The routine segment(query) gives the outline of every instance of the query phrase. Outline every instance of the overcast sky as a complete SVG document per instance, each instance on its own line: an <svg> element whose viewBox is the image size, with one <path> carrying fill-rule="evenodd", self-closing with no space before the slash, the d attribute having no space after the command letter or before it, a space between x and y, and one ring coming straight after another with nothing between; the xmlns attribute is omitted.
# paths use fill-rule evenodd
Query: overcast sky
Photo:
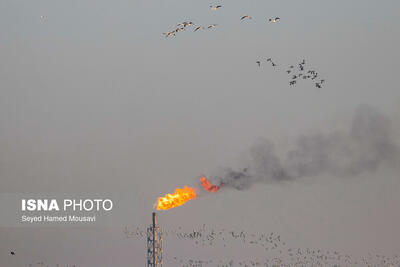
<svg viewBox="0 0 400 267"><path fill-rule="evenodd" d="M361 105L371 105L391 120L395 139L400 137L400 92L398 82L400 55L400 4L398 0L308 1L221 1L213 2L189 0L114 1L38 0L34 1L0 0L0 193L82 193L129 194L133 203L120 203L121 207L130 205L128 221L117 220L111 228L0 228L0 266L21 266L41 260L57 263L74 263L80 266L142 266L145 261L145 242L125 239L121 231L125 225L145 226L149 223L153 204L157 197L186 185L194 187L200 174L213 174L215 169L227 166L237 169L251 146L260 138L272 139L279 154L289 150L298 136L312 133L348 130L355 110ZM187 229L203 224L255 231L278 232L295 247L310 247L336 249L357 254L376 250L389 254L400 252L399 176L396 168L384 167L352 177L320 175L289 183L262 184L245 191L228 190L212 195L206 195L183 206L160 214L160 223L169 228L183 227ZM308 80L290 88L285 71L289 65L296 65L303 59L327 81L320 90ZM164 38L162 33L169 31L182 21L192 21L197 25L219 24L214 29L195 32L189 30L177 34L175 38ZM166 257L180 256L180 242L172 240L166 248ZM215 13L210 10L208 5L221 3L223 7ZM267 23L267 17L281 17L278 23ZM278 66L274 69L265 60L270 56ZM246 14L252 16L252 20L241 21L240 17ZM9 257L9 250L18 250L16 257ZM197 256L195 248L186 255ZM260 58L262 62L260 69L255 62ZM229 256L230 250L219 251Z"/></svg>

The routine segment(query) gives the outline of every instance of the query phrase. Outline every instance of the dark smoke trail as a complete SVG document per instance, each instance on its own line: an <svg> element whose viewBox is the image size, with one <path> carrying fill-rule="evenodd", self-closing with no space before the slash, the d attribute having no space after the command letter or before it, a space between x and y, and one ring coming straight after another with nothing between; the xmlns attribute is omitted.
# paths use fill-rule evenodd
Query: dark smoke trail
<svg viewBox="0 0 400 267"><path fill-rule="evenodd" d="M259 140L250 148L250 167L237 171L227 168L222 171L214 178L225 186L230 186L240 190L248 188L255 183L289 181L304 177L325 174L331 174L337 176L354 176L362 173L376 170L380 165L396 163L399 155L399 148L395 141L391 126L390 120L373 107L363 105L356 109L351 128L346 132L336 132L328 134L316 134L308 136L300 136L295 144L293 149L289 151L282 160L275 151L273 143L266 139Z"/></svg>

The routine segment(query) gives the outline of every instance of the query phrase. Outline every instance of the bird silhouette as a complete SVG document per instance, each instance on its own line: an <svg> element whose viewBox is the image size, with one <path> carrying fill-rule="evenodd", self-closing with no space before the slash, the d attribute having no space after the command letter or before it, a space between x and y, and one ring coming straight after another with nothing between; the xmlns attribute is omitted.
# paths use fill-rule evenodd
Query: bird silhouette
<svg viewBox="0 0 400 267"><path fill-rule="evenodd" d="M214 11L215 11L222 7L222 5L218 5L214 6L210 5L210 9Z"/></svg>
<svg viewBox="0 0 400 267"><path fill-rule="evenodd" d="M199 26L195 28L194 31L195 32L201 29L205 29L203 28L205 27Z"/></svg>
<svg viewBox="0 0 400 267"><path fill-rule="evenodd" d="M270 18L269 21L275 23L279 20L281 19L278 17L274 17L276 18Z"/></svg>

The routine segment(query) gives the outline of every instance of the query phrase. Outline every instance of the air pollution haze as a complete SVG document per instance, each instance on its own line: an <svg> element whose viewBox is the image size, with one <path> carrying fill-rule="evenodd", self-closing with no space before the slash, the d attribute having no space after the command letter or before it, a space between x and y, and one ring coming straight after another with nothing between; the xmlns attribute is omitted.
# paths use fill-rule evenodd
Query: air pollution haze
<svg viewBox="0 0 400 267"><path fill-rule="evenodd" d="M395 136L390 119L375 108L367 105L361 105L356 109L351 126L347 131L337 131L326 134L321 133L310 135L301 135L294 144L294 148L288 151L284 158L280 157L275 150L274 142L264 138L258 140L249 150L250 160L239 170L228 168L217 170L212 180L217 184L241 190L247 189L256 183L266 183L291 181L306 177L317 176L323 174L330 174L336 177L347 177L356 176L365 172L373 172L382 165L393 167L399 158L399 147L394 137Z"/></svg>

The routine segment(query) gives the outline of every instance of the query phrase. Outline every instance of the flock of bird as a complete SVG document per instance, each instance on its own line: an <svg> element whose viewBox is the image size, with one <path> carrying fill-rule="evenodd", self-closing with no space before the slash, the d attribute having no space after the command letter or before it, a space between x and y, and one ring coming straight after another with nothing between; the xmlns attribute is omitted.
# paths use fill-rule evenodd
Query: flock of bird
<svg viewBox="0 0 400 267"><path fill-rule="evenodd" d="M263 266L267 267L312 266L325 266L342 267L359 266L374 267L378 266L391 267L400 267L400 256L396 254L390 257L385 255L374 253L369 253L365 256L355 258L349 254L339 252L320 249L304 248L296 248L290 247L284 242L279 234L273 232L267 233L249 233L243 230L238 231L226 229L215 229L207 227L204 223L199 229L194 229L190 231L185 231L181 228L170 230L163 230L162 235L164 239L174 239L182 242L187 241L196 246L206 246L210 248L216 247L230 249L229 246L234 246L235 242L240 246L241 250L248 248L252 250L259 248L265 251L264 259L252 258L254 259L215 259L212 257L205 259L192 259L182 258L178 256L170 257L164 257L165 263L172 266L193 267L203 267L207 266L226 267L250 267ZM127 238L135 238L144 241L147 237L147 232L139 227L124 227L123 232ZM50 265L40 260L40 262L27 264L26 266L31 267L37 266L44 267L78 267L79 265L58 264L54 265ZM10 255L15 256L16 252L10 250Z"/></svg>
<svg viewBox="0 0 400 267"><path fill-rule="evenodd" d="M317 88L322 88L322 86L325 82L325 79L319 79L319 74L316 70L312 69L306 70L306 62L304 58L302 61L297 64L296 68L295 65L290 65L285 71L286 73L289 77L289 85L291 86L296 85L299 81L308 79L312 81ZM273 62L271 58L267 58L265 62L270 62L271 66L273 67L277 67L277 64ZM257 67L261 67L261 61L260 59L256 61Z"/></svg>
<svg viewBox="0 0 400 267"><path fill-rule="evenodd" d="M272 232L270 233L265 233L258 235L252 234L248 234L244 231L238 231L223 229L216 230L207 228L205 224L199 229L188 232L184 232L179 227L178 230L163 230L163 237L173 237L179 240L192 240L195 245L206 246L221 245L225 247L228 243L237 242L244 244L261 247L266 250L273 250L277 248L281 245L285 245L285 242L281 242L281 237ZM126 227L123 232L127 238L146 238L146 232L138 227L135 229L130 229Z"/></svg>
<svg viewBox="0 0 400 267"><path fill-rule="evenodd" d="M384 255L368 253L367 255L359 258L355 258L348 254L343 254L336 251L323 251L319 249L309 249L311 248L302 249L287 248L279 251L279 254L271 255L271 257L263 259L244 259L240 260L228 259L223 260L217 259L184 259L176 257L173 257L170 264L174 266L189 267L204 267L208 266L223 267L255 267L259 266L270 267L300 267L309 266L316 267L323 266L342 267L359 266L374 267L378 266L389 267L396 267L400 266L400 256L396 254L389 257ZM31 263L25 266L32 267L77 267L80 265L60 264L48 264L42 261L35 263Z"/></svg>
<svg viewBox="0 0 400 267"><path fill-rule="evenodd" d="M78 267L78 265L74 264L73 265L67 264L51 264L51 265L46 263L43 261L35 263L31 263L25 266L32 267L36 267L34 266L39 267Z"/></svg>
<svg viewBox="0 0 400 267"><path fill-rule="evenodd" d="M382 266L391 267L400 266L400 257L396 255L389 257L384 255L368 253L366 257L356 258L349 254L326 250L306 248L296 248L290 247L284 242L279 234L273 232L269 233L249 233L243 230L239 231L224 229L215 229L207 227L204 224L200 229L196 229L189 231L183 231L181 227L175 230L163 230L163 234L164 240L172 238L181 242L187 241L191 241L193 245L212 248L216 247L229 249L237 243L242 248L248 248L253 250L258 248L265 252L265 259L248 259L244 260L230 259L214 259L211 257L208 259L190 259L178 257L163 257L171 266L194 267L203 267L208 266L229 267L238 266L242 267L265 266L349 266ZM146 232L138 227L125 227L124 233L127 238L131 238L146 239Z"/></svg>
<svg viewBox="0 0 400 267"><path fill-rule="evenodd" d="M289 85L292 86L296 85L301 79L306 80L308 79L312 81L317 88L321 88L326 79L321 79L317 80L318 74L315 70L311 70L305 71L305 59L298 64L296 69L294 65L289 66L289 69L285 71L290 76ZM171 31L164 32L163 34L166 38L171 37L175 37L177 33L185 31L192 26L193 31L196 32L200 30L212 29L218 26L218 24L210 24L207 26L196 25L190 21L185 21L177 24L175 28ZM210 5L209 7L211 11L216 11L222 8L222 5ZM280 19L280 17L273 17L266 20L272 23L277 23ZM251 20L253 17L246 14L239 18L241 21L246 20ZM271 62L270 63L272 67L277 67L277 63L273 62L271 58L267 58L267 62ZM261 68L261 60L257 60L256 63Z"/></svg>
<svg viewBox="0 0 400 267"><path fill-rule="evenodd" d="M188 259L190 260L178 259L174 260L177 262L174 266L178 265L184 267L203 267L207 266L228 267L232 267L236 266L243 267L254 267L258 266L273 267L290 267L294 266L299 267L310 266L314 267L321 266L344 267L363 266L374 267L378 266L391 267L396 267L400 266L400 257L396 255L389 257L378 254L368 254L368 256L357 259L354 258L350 255L340 253L336 251L333 252L327 251L304 249L303 250L299 249L295 250L289 248L280 255L274 256L270 258L266 258L263 260L257 259L235 260L231 259L225 260L214 260L210 259L202 260Z"/></svg>
<svg viewBox="0 0 400 267"><path fill-rule="evenodd" d="M188 26L195 26L193 30L195 32L199 30L210 29L214 28L219 24L209 24L208 26L196 25L192 22L183 22L176 25L173 30L165 32L163 34L166 38L171 37L175 37L177 33L182 32L189 28L186 27ZM222 5L210 5L209 7L211 11L216 11L222 8ZM270 22L275 23L279 21L281 19L278 17L275 17L267 19ZM252 17L248 15L244 15L239 19L241 20L250 19L248 20L252 19Z"/></svg>
<svg viewBox="0 0 400 267"><path fill-rule="evenodd" d="M197 30L211 29L216 27L218 25L216 24L211 24L206 27L202 26L194 25L194 23L192 22L184 22L177 24L175 29L171 31L168 31L162 34L167 38L170 37L175 37L176 35L176 33L181 32L186 30L188 26L195 26L193 29L194 32L199 31Z"/></svg>

